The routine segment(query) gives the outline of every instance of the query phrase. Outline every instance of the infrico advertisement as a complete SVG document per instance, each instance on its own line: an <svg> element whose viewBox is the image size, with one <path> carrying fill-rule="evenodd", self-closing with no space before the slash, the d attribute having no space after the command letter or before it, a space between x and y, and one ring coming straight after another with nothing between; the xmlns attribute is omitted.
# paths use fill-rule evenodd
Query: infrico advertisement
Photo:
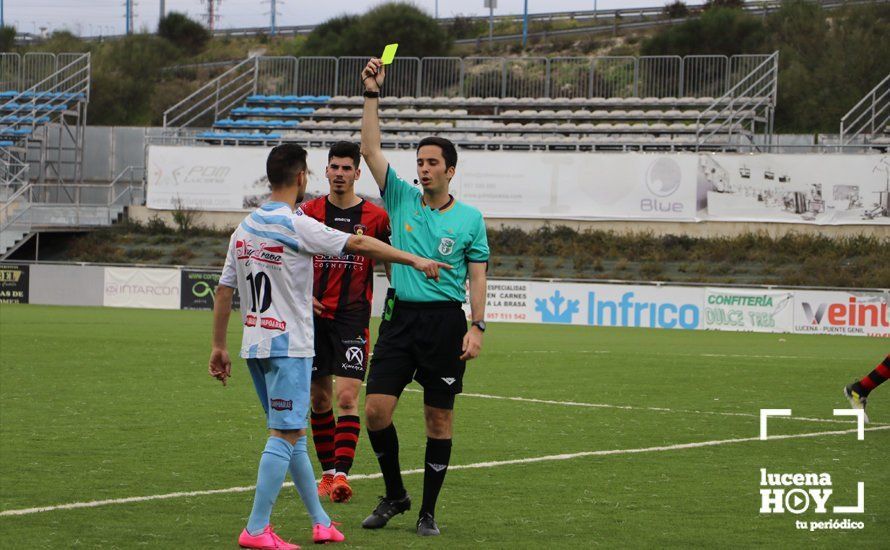
<svg viewBox="0 0 890 550"><path fill-rule="evenodd" d="M888 309L889 292L850 292L645 285L545 282L513 280L488 281L486 320L493 321L619 327L764 332L810 334L836 334L854 336L890 337L890 319Z"/></svg>

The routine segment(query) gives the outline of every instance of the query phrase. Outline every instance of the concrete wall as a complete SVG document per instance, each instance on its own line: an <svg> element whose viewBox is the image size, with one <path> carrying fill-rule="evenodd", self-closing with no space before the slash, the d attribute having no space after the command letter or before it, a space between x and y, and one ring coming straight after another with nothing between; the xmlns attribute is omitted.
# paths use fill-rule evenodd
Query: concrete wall
<svg viewBox="0 0 890 550"><path fill-rule="evenodd" d="M507 227L517 227L527 231L536 229L543 226L567 226L579 231L592 230L613 231L620 234L637 233L651 233L657 236L666 235L684 235L692 237L729 237L751 233L763 232L775 238L791 233L824 235L832 238L859 235L869 235L879 237L890 237L890 227L873 225L853 226L818 226L806 224L750 222L658 222L636 221L578 221L564 220L554 221L506 218L486 218L486 225L493 229L501 229ZM198 217L198 225L226 230L234 228L245 216L247 212L199 212ZM175 226L172 216L172 211L150 209L144 206L134 206L129 208L129 218L143 223L156 216L171 227Z"/></svg>

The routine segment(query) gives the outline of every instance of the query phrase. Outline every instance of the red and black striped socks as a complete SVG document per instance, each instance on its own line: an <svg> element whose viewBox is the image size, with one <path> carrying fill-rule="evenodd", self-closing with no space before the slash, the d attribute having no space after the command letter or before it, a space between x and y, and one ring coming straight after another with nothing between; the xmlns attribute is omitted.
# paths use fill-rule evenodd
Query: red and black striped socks
<svg viewBox="0 0 890 550"><path fill-rule="evenodd" d="M337 474L348 474L354 460L358 440L360 432L360 417L356 415L340 415L337 421L334 438L335 469Z"/></svg>
<svg viewBox="0 0 890 550"><path fill-rule="evenodd" d="M335 447L335 438L336 424L332 409L326 412L318 413L312 411L310 416L313 440L317 455L324 472L330 472L334 470L336 466Z"/></svg>
<svg viewBox="0 0 890 550"><path fill-rule="evenodd" d="M890 355L888 355L873 371L859 381L853 384L853 388L860 396L866 397L870 392L889 378L890 378Z"/></svg>
<svg viewBox="0 0 890 550"><path fill-rule="evenodd" d="M332 410L320 413L311 411L311 419L312 435L318 458L324 472L329 473L334 472L348 474L354 461L355 453L360 431L360 417L356 415L341 415L336 421Z"/></svg>

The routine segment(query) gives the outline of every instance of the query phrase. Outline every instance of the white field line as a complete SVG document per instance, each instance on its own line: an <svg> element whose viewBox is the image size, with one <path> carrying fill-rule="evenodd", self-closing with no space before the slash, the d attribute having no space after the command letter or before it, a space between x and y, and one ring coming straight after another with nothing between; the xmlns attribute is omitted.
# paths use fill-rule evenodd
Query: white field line
<svg viewBox="0 0 890 550"><path fill-rule="evenodd" d="M705 353L694 354L663 352L649 352L636 351L628 353L634 355L651 355L681 357L724 358L778 359L790 359L813 360L825 361L825 357L821 356L777 355L745 354L727 354ZM612 350L515 350L507 352L487 352L492 354L501 355L552 354L611 354ZM847 358L832 358L831 361L838 361L851 360ZM373 357L373 352L370 352L369 357ZM860 361L857 358L852 360Z"/></svg>
<svg viewBox="0 0 890 550"><path fill-rule="evenodd" d="M731 412L689 410L654 407L643 407L608 404L552 400L471 393L461 393L460 396L498 400L579 407L650 411L685 414L693 414L760 418L760 414ZM846 420L791 416L783 419L813 422L849 424L855 423L855 420ZM406 388L404 392L412 392L419 393L423 390L412 388ZM890 426L890 424L878 423L871 423L872 426Z"/></svg>
<svg viewBox="0 0 890 550"><path fill-rule="evenodd" d="M671 451L761 441L758 437L726 439L629 449L617 449L581 452L499 461L492 461L449 466L449 470L465 470L544 462L569 460L578 458ZM185 497L190 497L247 492L254 491L255 485L222 489L172 493L144 496L81 502L33 508L7 510L0 512L0 516L21 516L50 511L97 507L107 505L163 500ZM856 433L857 429L768 436L770 441L776 440L795 439ZM382 474L350 475L350 481L381 478ZM402 470L403 475L423 474L423 469ZM890 426L868 427L866 431L888 430ZM287 487L293 486L293 482L287 482L282 486Z"/></svg>

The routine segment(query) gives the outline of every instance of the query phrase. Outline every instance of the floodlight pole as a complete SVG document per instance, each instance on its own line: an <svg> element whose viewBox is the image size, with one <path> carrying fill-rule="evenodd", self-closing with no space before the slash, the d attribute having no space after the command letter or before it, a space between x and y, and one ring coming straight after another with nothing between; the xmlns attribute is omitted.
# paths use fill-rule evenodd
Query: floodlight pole
<svg viewBox="0 0 890 550"><path fill-rule="evenodd" d="M524 50L527 44L528 26L528 0L524 0L523 24L522 43L522 47Z"/></svg>

